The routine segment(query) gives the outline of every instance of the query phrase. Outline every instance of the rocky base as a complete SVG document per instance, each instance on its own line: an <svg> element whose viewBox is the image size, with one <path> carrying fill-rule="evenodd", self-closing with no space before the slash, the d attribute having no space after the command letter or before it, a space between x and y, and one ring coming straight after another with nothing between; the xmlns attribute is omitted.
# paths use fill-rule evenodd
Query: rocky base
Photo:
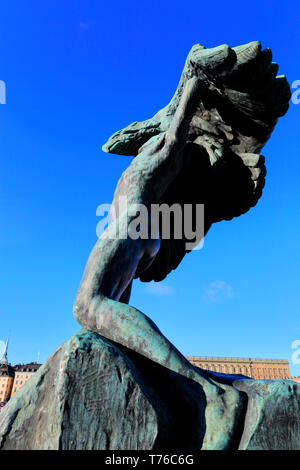
<svg viewBox="0 0 300 470"><path fill-rule="evenodd" d="M79 449L94 450L146 450L165 449L198 450L202 448L206 428L205 419L205 397L201 388L198 384L136 353L119 346L96 334L82 330L59 347L39 370L12 398L0 415L0 449L17 450L55 449L60 450ZM233 449L300 449L300 386L291 381L274 381L234 380L230 377L216 375L215 380L225 380L245 395L245 409L241 411L240 428L236 430L236 438L232 444Z"/></svg>

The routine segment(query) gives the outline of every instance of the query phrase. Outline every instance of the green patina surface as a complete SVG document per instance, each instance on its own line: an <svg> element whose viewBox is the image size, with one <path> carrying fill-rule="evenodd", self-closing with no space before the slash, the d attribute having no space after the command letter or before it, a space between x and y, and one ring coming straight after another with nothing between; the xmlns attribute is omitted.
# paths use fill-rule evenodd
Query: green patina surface
<svg viewBox="0 0 300 470"><path fill-rule="evenodd" d="M279 380L273 381L269 380L263 381L238 381L234 383L234 386L248 395L248 403L243 435L239 447L242 450L300 450L300 386L296 382L285 380Z"/></svg>

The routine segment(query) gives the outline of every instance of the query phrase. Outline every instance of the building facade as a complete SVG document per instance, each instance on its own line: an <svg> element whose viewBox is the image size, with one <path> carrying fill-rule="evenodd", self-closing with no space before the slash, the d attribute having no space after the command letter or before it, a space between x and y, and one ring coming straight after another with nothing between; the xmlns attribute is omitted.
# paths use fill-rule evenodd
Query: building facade
<svg viewBox="0 0 300 470"><path fill-rule="evenodd" d="M4 350L0 358L0 403L7 402L11 396L11 392L14 378L14 370L8 363L7 356L8 342L8 338Z"/></svg>
<svg viewBox="0 0 300 470"><path fill-rule="evenodd" d="M8 401L14 394L17 390L23 386L29 379L39 368L41 364L34 363L26 364L19 364L15 366L11 366L8 362L7 357L8 344L8 340L7 340L4 351L0 358L0 403L4 403Z"/></svg>
<svg viewBox="0 0 300 470"><path fill-rule="evenodd" d="M217 357L195 356L188 356L187 359L193 364L199 368L225 374L241 374L254 379L291 379L288 360L282 359L271 359L249 358Z"/></svg>
<svg viewBox="0 0 300 470"><path fill-rule="evenodd" d="M14 377L14 370L11 366L7 364L8 365L1 364L0 367L0 403L7 402L10 398L13 385Z"/></svg>
<svg viewBox="0 0 300 470"><path fill-rule="evenodd" d="M36 373L40 366L40 364L34 363L30 363L28 364L19 364L15 366L14 367L14 372L15 370L13 384L11 394L12 397L16 392L19 389Z"/></svg>

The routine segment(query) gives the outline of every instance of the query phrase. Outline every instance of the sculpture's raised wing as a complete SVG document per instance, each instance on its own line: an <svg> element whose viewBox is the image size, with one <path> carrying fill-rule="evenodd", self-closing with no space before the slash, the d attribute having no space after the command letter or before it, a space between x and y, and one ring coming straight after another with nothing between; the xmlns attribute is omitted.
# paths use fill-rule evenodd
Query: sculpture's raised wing
<svg viewBox="0 0 300 470"><path fill-rule="evenodd" d="M269 138L278 118L286 113L290 96L290 89L285 76L276 76L278 71L278 65L272 61L272 54L270 49L262 50L260 42L253 42L245 45L233 48L225 45L210 49L205 48L199 44L192 47L187 59L178 87L170 103L152 118L141 122L136 122L115 133L103 147L103 151L121 155L137 155L141 146L152 137L166 130L176 110L186 83L189 78L196 76L202 79L207 85L210 91L205 102L200 102L191 127L191 139L203 135L209 135L230 142L233 151L242 153L251 152L258 153Z"/></svg>
<svg viewBox="0 0 300 470"><path fill-rule="evenodd" d="M178 106L187 80L194 76L198 77L205 83L207 90L198 105L191 120L185 150L188 162L179 176L166 190L161 202L176 203L205 203L205 233L211 224L223 220L229 220L246 212L256 204L262 193L266 171L264 157L260 156L260 151L269 138L279 117L285 114L289 106L290 88L285 76L277 76L278 65L272 62L272 54L270 49L262 50L259 42L252 43L234 48L224 45L209 50L200 45L194 45L188 56L177 90L169 105L160 111L151 119L141 122L136 122L113 135L103 147L103 151L124 155L137 155L142 147L157 136L167 130ZM163 240L158 255L147 271L138 276L142 281L161 280L172 270L176 268L185 254L186 238L181 240Z"/></svg>

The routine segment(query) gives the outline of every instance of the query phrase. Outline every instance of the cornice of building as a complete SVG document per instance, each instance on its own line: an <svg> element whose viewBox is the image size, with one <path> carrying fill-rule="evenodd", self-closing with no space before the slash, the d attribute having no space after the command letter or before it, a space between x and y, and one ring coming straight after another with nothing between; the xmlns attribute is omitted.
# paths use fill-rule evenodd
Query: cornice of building
<svg viewBox="0 0 300 470"><path fill-rule="evenodd" d="M38 370L41 366L43 364L40 364L32 362L33 363L23 364L17 364L13 366L16 372L25 371L27 370L25 369L31 369Z"/></svg>
<svg viewBox="0 0 300 470"><path fill-rule="evenodd" d="M253 363L276 364L284 364L288 365L289 361L286 359L275 359L253 358L231 357L222 357L202 356L186 356L186 357L189 361L202 362L212 362L241 363L245 363L249 364Z"/></svg>

